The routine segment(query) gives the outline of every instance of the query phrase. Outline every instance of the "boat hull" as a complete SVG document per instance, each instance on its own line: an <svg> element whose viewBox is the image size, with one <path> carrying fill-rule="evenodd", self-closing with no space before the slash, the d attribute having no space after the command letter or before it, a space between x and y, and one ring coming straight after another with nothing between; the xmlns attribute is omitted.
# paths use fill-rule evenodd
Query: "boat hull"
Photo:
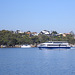
<svg viewBox="0 0 75 75"><path fill-rule="evenodd" d="M32 48L30 47L20 47L23 48Z"/></svg>
<svg viewBox="0 0 75 75"><path fill-rule="evenodd" d="M37 47L41 49L41 48L50 49L70 49L72 47Z"/></svg>

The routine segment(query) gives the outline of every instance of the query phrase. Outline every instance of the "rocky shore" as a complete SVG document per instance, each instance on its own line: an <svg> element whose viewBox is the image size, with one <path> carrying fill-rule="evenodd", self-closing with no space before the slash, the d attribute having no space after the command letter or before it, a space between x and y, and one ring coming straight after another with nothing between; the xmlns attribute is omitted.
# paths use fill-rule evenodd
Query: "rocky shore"
<svg viewBox="0 0 75 75"><path fill-rule="evenodd" d="M4 45L0 45L0 48L21 48L21 45L10 46ZM36 47L36 45L29 45L32 47Z"/></svg>

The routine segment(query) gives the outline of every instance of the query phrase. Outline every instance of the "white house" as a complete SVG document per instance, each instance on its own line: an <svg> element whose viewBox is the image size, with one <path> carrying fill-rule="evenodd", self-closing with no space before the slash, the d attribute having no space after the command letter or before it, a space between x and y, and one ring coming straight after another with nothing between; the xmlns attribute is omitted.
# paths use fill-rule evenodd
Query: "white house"
<svg viewBox="0 0 75 75"><path fill-rule="evenodd" d="M45 30L44 30L39 33L43 34L48 35L51 33L49 31Z"/></svg>

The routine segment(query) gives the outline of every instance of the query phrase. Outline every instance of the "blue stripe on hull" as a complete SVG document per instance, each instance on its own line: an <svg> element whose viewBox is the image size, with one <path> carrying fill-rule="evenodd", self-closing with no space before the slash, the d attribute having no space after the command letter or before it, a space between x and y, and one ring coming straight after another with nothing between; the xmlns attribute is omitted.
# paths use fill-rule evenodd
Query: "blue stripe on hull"
<svg viewBox="0 0 75 75"><path fill-rule="evenodd" d="M59 48L64 49L70 49L70 47L38 47L41 48L52 49L61 49Z"/></svg>

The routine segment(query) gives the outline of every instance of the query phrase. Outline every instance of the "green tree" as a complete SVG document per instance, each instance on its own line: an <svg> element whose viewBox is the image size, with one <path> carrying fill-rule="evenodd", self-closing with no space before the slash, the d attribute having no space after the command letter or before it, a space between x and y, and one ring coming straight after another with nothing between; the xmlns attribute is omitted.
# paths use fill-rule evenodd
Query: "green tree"
<svg viewBox="0 0 75 75"><path fill-rule="evenodd" d="M39 43L39 39L38 36L34 36L30 38L32 39L31 40L32 44Z"/></svg>

